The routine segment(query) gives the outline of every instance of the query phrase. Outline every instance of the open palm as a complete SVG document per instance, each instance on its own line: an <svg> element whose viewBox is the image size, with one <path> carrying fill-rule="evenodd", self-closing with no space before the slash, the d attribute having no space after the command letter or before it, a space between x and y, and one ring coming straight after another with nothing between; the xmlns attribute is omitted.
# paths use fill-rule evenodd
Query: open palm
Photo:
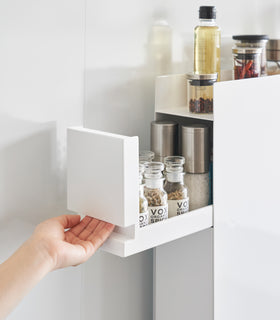
<svg viewBox="0 0 280 320"><path fill-rule="evenodd" d="M104 243L114 229L114 225L91 217L87 216L81 220L79 215L63 215L45 221L38 225L34 231L33 238L43 241L45 247L53 262L53 269L63 268L69 266L74 266L85 262L90 256L94 254L99 247Z"/></svg>

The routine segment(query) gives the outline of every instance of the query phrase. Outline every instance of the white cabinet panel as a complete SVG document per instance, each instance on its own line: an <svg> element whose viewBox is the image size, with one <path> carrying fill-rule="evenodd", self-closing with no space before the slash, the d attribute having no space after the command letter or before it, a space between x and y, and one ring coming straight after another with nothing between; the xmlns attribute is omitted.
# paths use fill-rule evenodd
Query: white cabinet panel
<svg viewBox="0 0 280 320"><path fill-rule="evenodd" d="M154 251L154 320L184 320L188 319L195 320L213 320L213 263L212 238L213 234L212 229L209 229L158 247Z"/></svg>
<svg viewBox="0 0 280 320"><path fill-rule="evenodd" d="M279 319L280 279L279 275L280 265L280 231L279 227L280 221L279 186L280 175L279 120L280 116L279 99L279 93L280 75L262 78L215 84L214 147L214 225L215 305L215 320Z"/></svg>
<svg viewBox="0 0 280 320"><path fill-rule="evenodd" d="M67 150L68 158L68 208L73 211L92 216L106 221L122 227L126 227L137 223L138 216L137 213L139 207L138 200L139 195L138 152L138 137L129 137L102 132L78 127L78 128L68 129L68 146Z"/></svg>

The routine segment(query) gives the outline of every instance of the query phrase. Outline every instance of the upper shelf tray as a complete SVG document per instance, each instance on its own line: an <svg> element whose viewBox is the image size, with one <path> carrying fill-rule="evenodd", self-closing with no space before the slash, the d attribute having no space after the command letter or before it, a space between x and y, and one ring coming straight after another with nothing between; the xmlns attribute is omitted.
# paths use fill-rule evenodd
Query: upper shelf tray
<svg viewBox="0 0 280 320"><path fill-rule="evenodd" d="M213 121L213 114L197 114L189 112L187 105L188 98L187 95L187 81L186 74L175 74L171 75L161 76L156 79L155 102L155 112L158 113L168 114L176 116L186 117L191 118Z"/></svg>
<svg viewBox="0 0 280 320"><path fill-rule="evenodd" d="M213 114L198 114L192 113L188 111L187 106L183 106L183 107L170 108L166 109L157 109L156 112L158 113L167 114L175 116L185 117L189 118L198 119L209 121L213 121Z"/></svg>
<svg viewBox="0 0 280 320"><path fill-rule="evenodd" d="M156 81L155 94L155 113L169 114L170 115L210 121L214 120L213 114L198 114L189 112L189 109L187 105L188 99L188 92L187 88L188 82L186 74L174 74L170 75L166 75L157 77ZM221 76L222 82L227 82L225 81L231 80L232 72L231 70L221 70Z"/></svg>

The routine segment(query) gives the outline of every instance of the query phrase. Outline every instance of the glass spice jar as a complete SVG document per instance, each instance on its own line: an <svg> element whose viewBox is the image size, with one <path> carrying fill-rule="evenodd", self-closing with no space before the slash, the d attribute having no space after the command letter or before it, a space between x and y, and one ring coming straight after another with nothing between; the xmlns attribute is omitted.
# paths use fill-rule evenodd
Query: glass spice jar
<svg viewBox="0 0 280 320"><path fill-rule="evenodd" d="M273 75L280 74L280 40L274 39L272 39L268 41L267 46L267 71L268 75Z"/></svg>
<svg viewBox="0 0 280 320"><path fill-rule="evenodd" d="M145 165L144 164L140 164L139 167L139 224L140 228L144 227L144 226L148 225L149 221L148 206L148 202L144 195L144 188L145 184L143 182L143 174L145 169Z"/></svg>
<svg viewBox="0 0 280 320"><path fill-rule="evenodd" d="M155 153L153 151L143 150L139 152L139 163L146 164L144 163L149 162L153 161L154 157L155 157Z"/></svg>
<svg viewBox="0 0 280 320"><path fill-rule="evenodd" d="M211 74L196 74L190 73L187 74L188 82L188 87L189 107L189 111L193 113L213 113L213 85L217 80L217 73Z"/></svg>
<svg viewBox="0 0 280 320"><path fill-rule="evenodd" d="M189 204L188 191L184 184L184 177L183 166L185 162L185 158L180 156L171 156L164 159L165 166L166 178L164 188L167 193L168 199L168 207L169 217L180 215L189 212Z"/></svg>
<svg viewBox="0 0 280 320"><path fill-rule="evenodd" d="M144 195L148 201L149 223L153 223L158 222L164 220L168 218L168 211L167 194L163 188L163 183L164 179L162 173L164 167L163 163L159 162L151 162L146 165L144 176L145 180Z"/></svg>
<svg viewBox="0 0 280 320"><path fill-rule="evenodd" d="M261 58L262 48L257 48L235 47L232 49L233 55L233 78L236 79L242 79L247 78L260 77L261 75Z"/></svg>
<svg viewBox="0 0 280 320"><path fill-rule="evenodd" d="M266 76L267 74L267 68L266 64L267 64L266 50L266 46L269 38L268 35L236 35L232 36L232 39L235 40L235 46L238 47L258 48L262 49L260 61L261 66L261 70L260 75L262 76Z"/></svg>

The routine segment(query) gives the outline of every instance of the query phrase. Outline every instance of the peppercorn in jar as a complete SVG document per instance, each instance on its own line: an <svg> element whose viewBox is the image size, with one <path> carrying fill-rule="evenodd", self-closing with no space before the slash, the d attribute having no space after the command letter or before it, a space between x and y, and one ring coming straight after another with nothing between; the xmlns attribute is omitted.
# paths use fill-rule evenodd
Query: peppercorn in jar
<svg viewBox="0 0 280 320"><path fill-rule="evenodd" d="M164 220L168 218L168 211L167 194L163 188L163 184L164 180L162 173L164 167L163 163L159 162L151 162L146 165L144 176L145 180L144 195L148 201L149 223L153 223L158 222Z"/></svg>
<svg viewBox="0 0 280 320"><path fill-rule="evenodd" d="M163 159L166 167L165 173L166 171L166 180L164 186L164 188L167 193L168 199L168 203L169 217L180 215L189 212L189 202L188 193L187 189L184 184L184 177L183 166L185 162L185 158L180 156L170 156Z"/></svg>
<svg viewBox="0 0 280 320"><path fill-rule="evenodd" d="M217 73L213 74L197 74L189 73L188 75L187 73L188 83L189 111L193 113L213 113L213 85L217 80Z"/></svg>

